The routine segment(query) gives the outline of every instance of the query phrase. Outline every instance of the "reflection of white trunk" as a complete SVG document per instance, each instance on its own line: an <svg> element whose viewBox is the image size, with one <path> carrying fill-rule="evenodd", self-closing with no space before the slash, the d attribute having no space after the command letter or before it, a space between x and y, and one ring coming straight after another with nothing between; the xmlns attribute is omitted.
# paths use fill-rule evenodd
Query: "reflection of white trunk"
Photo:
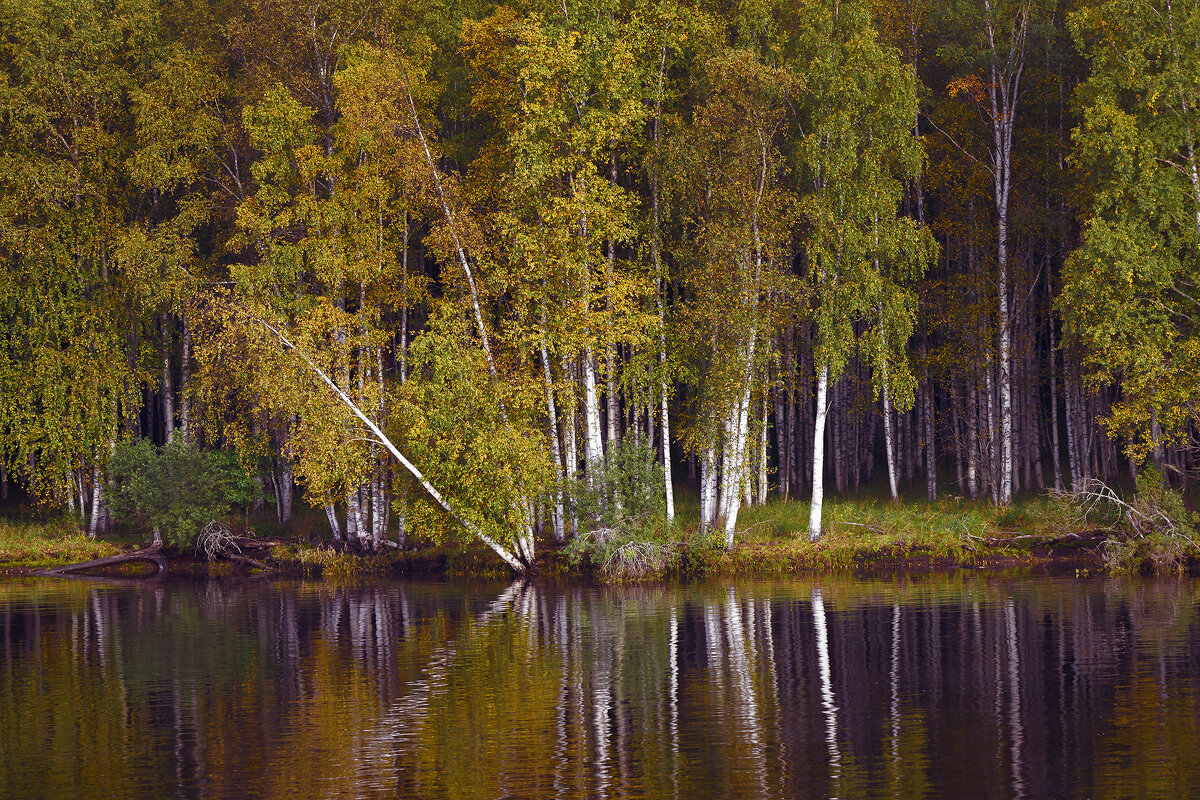
<svg viewBox="0 0 1200 800"><path fill-rule="evenodd" d="M811 597L816 635L817 653L821 687L822 708L826 721L826 740L830 769L830 778L832 783L836 784L840 777L840 752L838 742L837 719L837 708L832 683L827 624L821 588L814 587L811 591Z"/></svg>
<svg viewBox="0 0 1200 800"><path fill-rule="evenodd" d="M679 736L679 672L678 668L679 650L679 633L678 608L672 607L670 612L669 629L669 715L668 724L670 740L672 796L678 798L679 786L679 771L681 758Z"/></svg>
<svg viewBox="0 0 1200 800"><path fill-rule="evenodd" d="M901 612L899 603L895 603L893 607L891 659L890 674L890 687L891 691L890 704L891 739L891 754L893 763L898 769L900 766L900 754L899 749L900 731L899 673L901 637Z"/></svg>
<svg viewBox="0 0 1200 800"><path fill-rule="evenodd" d="M812 497L811 501L808 534L810 541L817 541L820 537L822 528L821 523L823 499L823 472L825 429L828 404L829 368L823 365L819 374L817 391L813 446L812 479Z"/></svg>
<svg viewBox="0 0 1200 800"><path fill-rule="evenodd" d="M1009 692L1009 720L1011 744L1011 768L1013 784L1013 797L1018 799L1024 796L1023 766L1022 762L1023 736L1023 729L1021 717L1021 708L1018 641L1016 613L1014 601L1010 598L1007 602L1005 610L1006 631L1009 654L1008 674Z"/></svg>
<svg viewBox="0 0 1200 800"><path fill-rule="evenodd" d="M760 732L761 726L760 712L751 675L755 665L752 634L754 626L753 603L748 606L748 619L744 620L741 607L737 600L735 590L731 587L727 591L726 606L728 660L730 671L733 677L739 710L737 717L742 726L741 739L749 745L750 754L753 758L760 788L766 789L766 756Z"/></svg>
<svg viewBox="0 0 1200 800"><path fill-rule="evenodd" d="M592 714L594 735L596 795L603 797L607 795L609 789L610 775L611 730L609 724L609 717L612 701L611 642L598 643L592 694ZM598 618L593 618L593 626L598 622Z"/></svg>

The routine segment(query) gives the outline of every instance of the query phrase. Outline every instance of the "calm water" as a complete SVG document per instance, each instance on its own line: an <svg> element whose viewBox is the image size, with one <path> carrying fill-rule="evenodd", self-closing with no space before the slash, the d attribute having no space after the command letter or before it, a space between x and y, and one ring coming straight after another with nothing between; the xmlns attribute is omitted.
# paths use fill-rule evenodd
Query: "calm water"
<svg viewBox="0 0 1200 800"><path fill-rule="evenodd" d="M377 797L425 798L1200 797L1200 639L1197 583L1090 580L1010 580L932 576L893 582L830 581L619 589L389 582L360 587L235 581L125 586L58 580L0 581L0 798L260 798Z"/></svg>

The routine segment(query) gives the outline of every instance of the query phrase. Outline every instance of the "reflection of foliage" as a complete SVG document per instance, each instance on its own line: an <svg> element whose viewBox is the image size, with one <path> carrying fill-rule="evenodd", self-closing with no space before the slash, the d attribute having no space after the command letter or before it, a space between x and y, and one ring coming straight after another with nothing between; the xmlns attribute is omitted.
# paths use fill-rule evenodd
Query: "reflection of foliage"
<svg viewBox="0 0 1200 800"><path fill-rule="evenodd" d="M1181 494L1167 486L1160 472L1151 468L1138 473L1134 497L1127 501L1098 479L1085 480L1079 488L1059 496L1075 509L1080 521L1103 527L1112 534L1105 544L1105 560L1108 567L1117 571L1183 572L1190 561L1200 557L1200 549L1195 542L1200 515L1187 510Z"/></svg>
<svg viewBox="0 0 1200 800"><path fill-rule="evenodd" d="M225 517L234 506L248 505L256 500L261 490L256 481L243 470L235 453L228 451L204 451L178 440L158 449L147 439L122 442L116 447L111 458L108 498L115 518L141 528L161 531L167 543L188 549L199 531L210 522Z"/></svg>

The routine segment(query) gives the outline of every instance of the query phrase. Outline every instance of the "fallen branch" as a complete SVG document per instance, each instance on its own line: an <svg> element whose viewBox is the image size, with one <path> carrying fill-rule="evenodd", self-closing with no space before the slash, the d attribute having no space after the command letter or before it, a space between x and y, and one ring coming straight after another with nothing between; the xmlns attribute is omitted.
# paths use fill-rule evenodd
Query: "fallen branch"
<svg viewBox="0 0 1200 800"><path fill-rule="evenodd" d="M892 532L890 532L884 529L874 526L862 523L857 523L845 521L839 521L837 524L847 525L859 527L863 527L880 534L886 535Z"/></svg>
<svg viewBox="0 0 1200 800"><path fill-rule="evenodd" d="M242 555L227 553L224 557L235 564L247 566L266 572L273 571L269 565L255 559Z"/></svg>
<svg viewBox="0 0 1200 800"><path fill-rule="evenodd" d="M160 553L161 545L155 544L141 550L63 566L42 571L36 574L43 576L64 576L92 569L96 569L140 561L151 563L157 567L155 574L147 577L155 577L166 574L169 566L166 558Z"/></svg>

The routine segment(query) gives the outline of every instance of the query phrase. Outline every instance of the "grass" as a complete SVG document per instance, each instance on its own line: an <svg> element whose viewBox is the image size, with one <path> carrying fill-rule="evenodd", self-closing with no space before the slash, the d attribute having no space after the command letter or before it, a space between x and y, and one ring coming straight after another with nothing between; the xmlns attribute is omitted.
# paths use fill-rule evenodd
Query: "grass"
<svg viewBox="0 0 1200 800"><path fill-rule="evenodd" d="M89 539L77 525L65 518L45 521L17 521L0 518L0 571L23 571L33 569L41 569L115 555L123 550L111 541Z"/></svg>
<svg viewBox="0 0 1200 800"><path fill-rule="evenodd" d="M799 572L844 572L879 569L896 570L962 566L1013 565L1046 561L1045 541L1080 528L1067 509L1049 498L1024 498L1008 509L952 497L932 503L911 499L896 505L874 493L829 498L824 505L823 536L814 544L807 539L808 502L772 500L763 506L742 507L733 551L725 552L721 539L698 535L698 496L694 493L678 493L676 526L658 531L654 540L681 545L668 573L686 576L712 574L764 577ZM341 580L408 574L508 578L511 572L495 555L481 546L424 542L414 550L387 549L375 555L336 552L318 537L329 533L311 521L306 542L293 531L278 531L292 541L274 548L268 559L285 574ZM22 572L113 555L132 545L120 537L91 540L69 519L23 521L0 519L0 572ZM564 552L542 545L537 572L545 576L567 576L584 572Z"/></svg>
<svg viewBox="0 0 1200 800"><path fill-rule="evenodd" d="M822 536L815 544L807 539L809 504L805 502L773 500L762 506L742 507L733 551L714 553L705 565L711 573L745 575L774 575L796 571L841 571L876 568L979 566L995 563L1015 564L1045 559L1045 553L1035 555L1032 548L1079 527L1062 505L1048 498L1027 498L1004 510L988 503L945 498L936 502L912 501L894 505L884 498L866 495L830 498L824 503ZM687 542L698 540L698 504L695 496L682 496L678 522Z"/></svg>

